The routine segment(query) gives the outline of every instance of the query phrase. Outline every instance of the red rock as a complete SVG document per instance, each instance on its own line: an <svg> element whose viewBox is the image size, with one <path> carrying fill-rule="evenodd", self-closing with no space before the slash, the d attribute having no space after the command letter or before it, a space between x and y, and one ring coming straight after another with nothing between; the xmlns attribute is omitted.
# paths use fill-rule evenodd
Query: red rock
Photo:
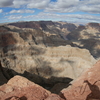
<svg viewBox="0 0 100 100"><path fill-rule="evenodd" d="M11 79L8 83L0 87L0 100L43 100L47 98L51 93L40 86L32 82L31 82L25 78L20 76L15 76L15 77Z"/></svg>
<svg viewBox="0 0 100 100"><path fill-rule="evenodd" d="M10 98L6 99L8 100L20 100L20 98L18 97L12 97Z"/></svg>
<svg viewBox="0 0 100 100"><path fill-rule="evenodd" d="M67 89L67 88L62 90L60 94L61 97L64 97L68 100L100 100L100 61L98 61L93 67L89 69L80 76L77 80L73 82L71 86Z"/></svg>
<svg viewBox="0 0 100 100"><path fill-rule="evenodd" d="M54 94L52 94L47 98L44 100L64 100L64 99L60 97L61 96Z"/></svg>

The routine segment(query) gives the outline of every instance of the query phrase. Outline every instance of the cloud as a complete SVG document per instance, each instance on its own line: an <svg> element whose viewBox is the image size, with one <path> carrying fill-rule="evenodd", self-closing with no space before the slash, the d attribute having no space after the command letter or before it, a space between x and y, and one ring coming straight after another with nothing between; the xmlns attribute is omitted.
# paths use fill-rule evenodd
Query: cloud
<svg viewBox="0 0 100 100"><path fill-rule="evenodd" d="M100 13L100 10L92 7L84 6L81 8L79 9L84 12L95 13ZM87 10L87 8L88 8L88 9Z"/></svg>
<svg viewBox="0 0 100 100"><path fill-rule="evenodd" d="M14 20L15 21L21 21L25 20L29 21L36 20L46 20L61 21L65 21L76 22L74 21L83 22L87 22L85 23L90 22L100 22L100 17L99 16L95 16L87 14L83 16L82 14L69 14L65 15L67 14L62 15L53 13L44 13L42 12L37 15L31 15L25 16L19 15L21 16L13 15L7 16L6 18L12 21Z"/></svg>
<svg viewBox="0 0 100 100"><path fill-rule="evenodd" d="M16 13L34 13L36 11L32 10L13 10L9 12L11 13L9 14Z"/></svg>
<svg viewBox="0 0 100 100"><path fill-rule="evenodd" d="M34 8L43 9L48 6L48 5L50 1L51 0L34 0L26 6L29 8Z"/></svg>
<svg viewBox="0 0 100 100"><path fill-rule="evenodd" d="M11 15L9 16L10 17L6 16L7 19L12 20L18 20L23 18L23 16L22 15L18 16L20 15Z"/></svg>
<svg viewBox="0 0 100 100"><path fill-rule="evenodd" d="M48 6L48 5L50 1L51 0L0 0L0 7L8 7L21 8L19 7L24 6L28 8L34 8L43 9Z"/></svg>
<svg viewBox="0 0 100 100"><path fill-rule="evenodd" d="M13 5L13 0L0 0L0 7L7 7Z"/></svg>
<svg viewBox="0 0 100 100"><path fill-rule="evenodd" d="M17 8L21 7L22 6L26 6L28 8L32 8L43 9L48 6L48 5L50 1L51 0L19 0L21 1L17 0L14 0L13 3L14 5L13 6Z"/></svg>
<svg viewBox="0 0 100 100"><path fill-rule="evenodd" d="M99 12L100 6L100 0L56 0L55 2L50 0L0 0L0 7L9 7L18 8L22 7L27 8L31 8L44 9L45 12L57 12L62 13L73 12L77 12L79 11L91 13L100 14L100 10Z"/></svg>
<svg viewBox="0 0 100 100"><path fill-rule="evenodd" d="M100 14L100 10L99 12L100 6L100 0L69 0L71 1L67 0L57 0L57 2L53 2L49 3L49 6L45 8L45 12L57 12L64 13L71 12L75 12L79 11L92 13L99 14Z"/></svg>
<svg viewBox="0 0 100 100"><path fill-rule="evenodd" d="M81 7L80 6L80 11L91 13L93 13L100 14L100 10L98 9L100 9L100 5L85 5Z"/></svg>
<svg viewBox="0 0 100 100"><path fill-rule="evenodd" d="M47 8L46 7L45 12L50 12L48 11L53 12L59 12L63 13L68 12L73 12L77 10L77 6L76 8L77 4L78 6L79 0L70 0L70 3L69 0L57 0L57 2L51 2Z"/></svg>
<svg viewBox="0 0 100 100"><path fill-rule="evenodd" d="M31 0L14 0L13 2L13 6L12 7L16 8L20 8L21 6L25 6L30 3L31 3Z"/></svg>
<svg viewBox="0 0 100 100"><path fill-rule="evenodd" d="M4 10L0 9L0 13L4 12L2 11Z"/></svg>

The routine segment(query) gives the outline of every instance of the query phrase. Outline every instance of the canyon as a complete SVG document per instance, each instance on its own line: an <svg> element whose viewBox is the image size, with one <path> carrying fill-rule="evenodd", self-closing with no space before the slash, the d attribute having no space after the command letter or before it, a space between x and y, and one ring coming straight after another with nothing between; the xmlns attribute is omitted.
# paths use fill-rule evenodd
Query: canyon
<svg viewBox="0 0 100 100"><path fill-rule="evenodd" d="M22 22L10 23L5 25L1 25L0 28L0 86L0 100L86 100L84 99L89 100L88 98L96 99L95 96L90 97L88 96L91 90L88 85L84 94L85 95L78 94L79 90L84 87L84 80L85 81L91 85L96 81L100 81L99 80L99 69L100 63L99 59L100 55L100 24L98 23L89 23L86 25L78 25L65 22L40 21L32 21L30 22ZM98 82L96 86L99 88L100 84ZM98 96L96 96L98 100L100 99ZM94 89L94 91L98 92L99 91ZM73 92L76 91L75 93Z"/></svg>

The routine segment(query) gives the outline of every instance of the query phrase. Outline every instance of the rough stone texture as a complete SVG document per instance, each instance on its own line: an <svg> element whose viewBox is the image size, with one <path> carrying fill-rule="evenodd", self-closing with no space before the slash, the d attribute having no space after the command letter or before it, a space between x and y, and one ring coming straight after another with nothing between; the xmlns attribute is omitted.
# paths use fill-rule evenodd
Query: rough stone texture
<svg viewBox="0 0 100 100"><path fill-rule="evenodd" d="M75 29L75 30L71 32L67 35L67 39L74 43L75 44L79 47L88 49L92 55L96 58L99 58L100 56L100 24L98 23L88 23L88 24L84 26L80 26Z"/></svg>
<svg viewBox="0 0 100 100"><path fill-rule="evenodd" d="M66 98L68 100L100 100L100 76L99 78L100 74L100 59L94 66L83 73L78 79L74 81L70 87L62 90L60 94L61 96Z"/></svg>
<svg viewBox="0 0 100 100"><path fill-rule="evenodd" d="M31 82L25 78L20 76L16 76L10 80L9 81L7 84L0 86L0 100L43 100L47 98L51 93L38 85L34 84L36 83Z"/></svg>
<svg viewBox="0 0 100 100"><path fill-rule="evenodd" d="M40 86L36 84L21 76L18 76L18 75L10 79L7 84L5 84L1 86L0 87L0 100L100 100L100 76L99 78L100 74L100 61L98 61L93 67L88 69L84 72L83 71L82 75L72 82L71 81L71 85L67 88L63 87L68 84L60 83L56 84L53 88L55 92L61 91L58 89L65 88L58 94L60 95L54 94L53 94Z"/></svg>
<svg viewBox="0 0 100 100"><path fill-rule="evenodd" d="M50 63L43 60L41 56L42 55L45 53L46 49L46 47L51 46L51 47L70 44L71 46L71 42L64 40L60 35L55 33L56 34L49 33L49 35L44 32L42 31L44 30L39 29L40 27L37 29L36 27L35 29L27 28L28 29L22 28L23 29L14 26L4 25L5 26L0 26L0 59L1 63L0 63L2 67L3 73L6 77L7 81L8 80L12 77L17 74L19 74L28 78L37 83L42 83L43 81L44 80L40 78L42 77L39 71L38 73L38 70L43 69L43 65L44 66L48 67L45 69L50 71L49 73L51 73L51 72ZM53 23L49 23L50 25ZM42 21L41 24L42 26ZM40 60L42 59L43 61ZM49 66L49 70L48 68Z"/></svg>
<svg viewBox="0 0 100 100"><path fill-rule="evenodd" d="M65 36L70 32L74 30L76 29L74 28L78 27L74 24L65 22L59 22L45 21L32 21L30 22L25 22L11 23L8 25L18 26L16 27L23 28L30 28L43 30L45 33L49 35L54 34L58 34L63 38L65 39Z"/></svg>
<svg viewBox="0 0 100 100"><path fill-rule="evenodd" d="M43 56L44 61L46 61L50 63L50 65L49 63L50 67L54 70L52 73L53 76L58 77L67 77L73 79L77 78L82 72L83 71L86 69L91 67L95 62L94 58L92 57L88 50L84 49L80 49L75 47L67 46L58 46L60 47L56 47L50 48L48 47L45 54L43 55L44 57ZM49 77L48 73L46 73L47 75L45 76Z"/></svg>
<svg viewBox="0 0 100 100"><path fill-rule="evenodd" d="M55 94L52 94L47 98L44 100L66 100L60 97L60 96Z"/></svg>
<svg viewBox="0 0 100 100"><path fill-rule="evenodd" d="M7 77L5 78L8 80L15 75L21 75L28 78L30 80L43 86L45 84L54 85L57 83L68 83L79 76L80 76L81 72L82 72L88 68L89 68L94 64L96 60L92 57L88 50L84 49L80 49L76 47L71 47L74 46L70 41L66 40L61 36L63 28L64 27L65 28L69 26L73 26L70 28L74 29L77 28L73 25L60 22L58 22L54 23L50 21L50 22L29 22L24 24L18 23L17 24L22 26L19 26L23 28L20 28L13 26L8 25L0 26L0 58L2 70L2 74ZM70 31L72 29L68 28L66 28ZM28 26L29 23L29 28Z"/></svg>
<svg viewBox="0 0 100 100"><path fill-rule="evenodd" d="M5 73L4 74L9 78L17 74L18 74L22 75L35 82L39 84L54 84L58 82L61 82L68 83L73 79L77 78L82 72L88 68L89 68L94 64L96 60L92 57L88 50L82 49L77 48L69 46L59 46L61 47L56 47L50 48L52 47L44 48L42 47L43 52L45 48L45 54L33 55L34 56L26 54L27 52L26 50L24 55L20 56L20 52L19 54L14 53L16 54L14 56L18 59L11 59L10 56L6 56L3 60L2 58L2 67L6 69L3 69ZM40 46L38 48L38 46L36 47L37 51L39 50ZM68 79L69 78L71 79Z"/></svg>

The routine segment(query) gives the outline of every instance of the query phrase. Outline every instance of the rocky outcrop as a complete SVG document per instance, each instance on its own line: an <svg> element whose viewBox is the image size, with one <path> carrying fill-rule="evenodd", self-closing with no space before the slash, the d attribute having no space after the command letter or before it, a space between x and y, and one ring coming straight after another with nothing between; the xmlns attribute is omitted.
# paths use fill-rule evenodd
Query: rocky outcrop
<svg viewBox="0 0 100 100"><path fill-rule="evenodd" d="M45 99L46 100L65 100L65 99L60 97L60 96L55 94L51 94L50 96Z"/></svg>
<svg viewBox="0 0 100 100"><path fill-rule="evenodd" d="M8 81L8 83L2 86L0 86L0 100L44 100L49 96L50 96L51 93L48 91L44 89L38 85L34 84L36 83L31 82L25 78L24 77L16 76L15 77Z"/></svg>
<svg viewBox="0 0 100 100"><path fill-rule="evenodd" d="M98 61L94 66L88 69L84 72L83 71L82 75L72 82L71 83L69 87L64 89L60 91L59 95L55 94L52 93L38 85L21 76L18 76L18 75L10 79L7 83L8 84L5 84L1 86L0 87L0 100L99 100L100 98L100 79L99 75L100 77L100 71L99 73L100 67L100 61ZM65 86L66 87L65 85L68 85L66 84L58 83L60 84L56 84L55 89L56 90L60 90L58 89Z"/></svg>
<svg viewBox="0 0 100 100"><path fill-rule="evenodd" d="M24 22L12 23L8 24L11 25L21 28L28 28L40 30L44 31L45 33L49 35L52 34L57 34L61 36L61 38L66 39L66 35L70 32L76 29L77 26L73 24L65 22L59 22L45 21L32 21L28 22Z"/></svg>
<svg viewBox="0 0 100 100"><path fill-rule="evenodd" d="M100 24L98 23L89 23L85 26L92 28L93 29L99 30L100 32Z"/></svg>
<svg viewBox="0 0 100 100"><path fill-rule="evenodd" d="M100 100L100 79L99 75L100 77L100 71L99 73L100 67L100 61L98 61L94 66L83 73L82 74L77 80L73 81L71 86L68 88L62 90L60 95L63 97L64 97L68 100Z"/></svg>
<svg viewBox="0 0 100 100"><path fill-rule="evenodd" d="M89 23L85 26L80 26L73 31L71 32L67 35L67 39L71 41L79 47L81 48L85 48L89 50L90 52L95 58L99 58L100 56L100 51L99 53L100 49L100 24L98 23Z"/></svg>

